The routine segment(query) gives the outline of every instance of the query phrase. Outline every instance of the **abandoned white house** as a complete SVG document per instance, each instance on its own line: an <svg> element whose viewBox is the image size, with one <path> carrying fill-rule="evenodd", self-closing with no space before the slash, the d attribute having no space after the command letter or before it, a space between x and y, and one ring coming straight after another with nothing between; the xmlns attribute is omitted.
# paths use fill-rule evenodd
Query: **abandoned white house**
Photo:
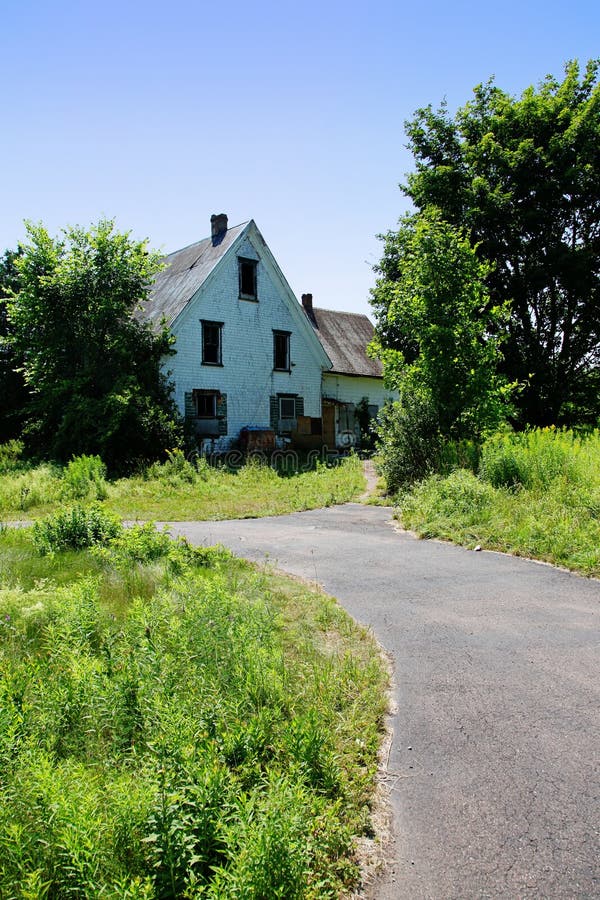
<svg viewBox="0 0 600 900"><path fill-rule="evenodd" d="M158 274L143 315L155 324L165 319L175 339L175 355L165 362L174 384L176 404L201 441L208 440L215 449L224 450L241 440L263 448L285 440L301 447L346 447L355 444L367 410L373 416L391 394L384 389L380 362L367 357L366 347L373 334L373 326L365 315L313 308L311 294L304 294L300 305L253 220L228 229L226 215L211 217L211 236L165 257L166 268Z"/></svg>

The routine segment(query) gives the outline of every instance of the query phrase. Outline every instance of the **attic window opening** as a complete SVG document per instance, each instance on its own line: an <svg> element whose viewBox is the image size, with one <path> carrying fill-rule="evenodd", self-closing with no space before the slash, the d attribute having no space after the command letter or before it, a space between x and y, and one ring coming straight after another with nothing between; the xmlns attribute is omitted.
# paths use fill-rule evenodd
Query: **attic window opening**
<svg viewBox="0 0 600 900"><path fill-rule="evenodd" d="M273 366L274 370L290 372L290 333L283 331L277 331L273 330L273 349L274 355Z"/></svg>
<svg viewBox="0 0 600 900"><path fill-rule="evenodd" d="M223 323L202 320L202 365L222 365L222 331Z"/></svg>
<svg viewBox="0 0 600 900"><path fill-rule="evenodd" d="M257 261L255 260L238 257L239 273L239 294L241 299L257 301Z"/></svg>

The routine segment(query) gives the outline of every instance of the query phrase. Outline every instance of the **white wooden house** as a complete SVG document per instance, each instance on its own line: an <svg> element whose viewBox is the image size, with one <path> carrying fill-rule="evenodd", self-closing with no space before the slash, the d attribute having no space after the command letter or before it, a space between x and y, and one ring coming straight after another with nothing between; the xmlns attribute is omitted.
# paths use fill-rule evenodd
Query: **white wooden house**
<svg viewBox="0 0 600 900"><path fill-rule="evenodd" d="M165 362L174 384L176 404L201 441L208 441L220 451L235 445L245 435L262 432L304 447L326 444L329 448L352 445L358 434L354 407L365 398L373 414L390 394L384 390L380 363L366 357L366 346L374 331L367 317L312 308L312 295L304 295L302 305L298 302L253 220L229 229L225 214L211 217L211 237L164 257L165 269L158 274L143 315L156 325L165 319L175 338L175 355Z"/></svg>

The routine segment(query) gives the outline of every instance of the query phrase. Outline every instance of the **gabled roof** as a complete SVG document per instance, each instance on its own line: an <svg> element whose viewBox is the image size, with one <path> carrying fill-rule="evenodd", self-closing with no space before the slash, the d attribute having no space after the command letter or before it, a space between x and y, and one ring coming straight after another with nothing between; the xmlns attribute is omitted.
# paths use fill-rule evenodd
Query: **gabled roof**
<svg viewBox="0 0 600 900"><path fill-rule="evenodd" d="M328 371L330 360L332 364L331 373L382 377L382 367L380 361L369 359L366 353L366 346L373 339L374 327L365 315L313 308L309 313L298 303L254 222L250 220L227 229L214 238L209 237L163 257L164 269L156 275L148 301L136 315L157 326L164 318L168 326L172 325L227 253L246 232L265 250L273 272L280 280L290 299L291 308L297 316L300 325L307 319L312 327L307 329L308 335L312 331L318 340L315 347L324 369Z"/></svg>
<svg viewBox="0 0 600 900"><path fill-rule="evenodd" d="M382 377L382 366L380 361L368 357L366 351L367 344L371 341L374 335L374 327L366 315L323 309L313 307L311 311L305 310L307 317L313 326L314 331L332 362L332 373L360 376Z"/></svg>
<svg viewBox="0 0 600 900"><path fill-rule="evenodd" d="M204 282L218 263L250 223L246 222L230 228L213 239L209 237L163 257L162 262L167 266L156 276L148 302L143 308L142 317L157 325L165 317L168 326L172 324Z"/></svg>

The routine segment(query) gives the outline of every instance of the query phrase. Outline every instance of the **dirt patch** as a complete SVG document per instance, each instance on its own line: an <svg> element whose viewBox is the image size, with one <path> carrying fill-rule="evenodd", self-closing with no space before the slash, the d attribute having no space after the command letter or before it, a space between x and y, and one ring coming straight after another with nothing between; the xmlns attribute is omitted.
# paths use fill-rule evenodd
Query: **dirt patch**
<svg viewBox="0 0 600 900"><path fill-rule="evenodd" d="M379 480L379 476L377 475L373 461L371 459L363 460L363 471L367 484L365 492L359 497L359 501L364 501L375 494Z"/></svg>

